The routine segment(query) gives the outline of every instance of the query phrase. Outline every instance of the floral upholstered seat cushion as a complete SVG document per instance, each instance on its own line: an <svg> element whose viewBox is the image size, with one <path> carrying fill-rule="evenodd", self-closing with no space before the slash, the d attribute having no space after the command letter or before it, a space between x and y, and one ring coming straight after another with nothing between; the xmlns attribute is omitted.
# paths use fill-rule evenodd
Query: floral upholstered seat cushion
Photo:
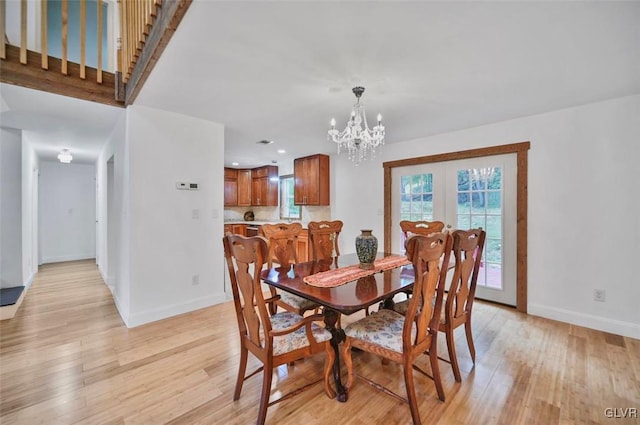
<svg viewBox="0 0 640 425"><path fill-rule="evenodd" d="M393 310L403 315L405 315L407 311L409 302L409 299L398 302L393 305Z"/></svg>
<svg viewBox="0 0 640 425"><path fill-rule="evenodd" d="M273 355L275 356L293 351L310 345L306 332L305 327L302 327L291 333L273 338ZM303 316L290 312L283 312L271 316L271 324L274 331L288 328L303 320ZM312 333L317 342L321 343L331 339L331 333L317 324L311 323Z"/></svg>
<svg viewBox="0 0 640 425"><path fill-rule="evenodd" d="M280 299L287 304L291 305L295 308L303 310L307 310L315 308L316 305L317 304L309 300L282 290L284 291L279 291Z"/></svg>
<svg viewBox="0 0 640 425"><path fill-rule="evenodd" d="M402 353L403 349L403 342L402 335L405 317L399 313L387 309L383 309L347 326L344 330L346 335L350 337L372 343L397 352ZM412 330L412 340L415 336L415 326Z"/></svg>

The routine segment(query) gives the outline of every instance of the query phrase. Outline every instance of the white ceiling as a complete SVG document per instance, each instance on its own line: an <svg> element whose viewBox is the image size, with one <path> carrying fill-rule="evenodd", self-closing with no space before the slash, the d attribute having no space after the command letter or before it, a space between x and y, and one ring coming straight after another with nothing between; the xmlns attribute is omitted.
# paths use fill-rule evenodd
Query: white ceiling
<svg viewBox="0 0 640 425"><path fill-rule="evenodd" d="M350 88L362 84L366 89L363 99L371 122L380 111L387 129L387 144L640 92L640 2L527 2L513 1L491 2L351 2L317 1L278 2L194 1L135 102L225 124L225 163L249 167L319 152L335 153L335 146L325 138L331 116L343 127L355 100ZM102 141L122 109L47 94L46 102L21 93L24 89L2 85L2 96L10 110L2 112L2 126L28 127L56 139L56 152L65 139L61 127L77 133L84 146ZM268 146L255 145L262 138L276 141ZM286 149L286 155L277 154L276 149Z"/></svg>
<svg viewBox="0 0 640 425"><path fill-rule="evenodd" d="M2 107L0 114L0 125L5 128L15 128L29 133L28 137L41 160L57 160L58 153L65 148L70 149L74 163L94 163L99 155L106 140L112 131L119 116L124 113L125 109L34 90L7 84L0 84L0 96Z"/></svg>

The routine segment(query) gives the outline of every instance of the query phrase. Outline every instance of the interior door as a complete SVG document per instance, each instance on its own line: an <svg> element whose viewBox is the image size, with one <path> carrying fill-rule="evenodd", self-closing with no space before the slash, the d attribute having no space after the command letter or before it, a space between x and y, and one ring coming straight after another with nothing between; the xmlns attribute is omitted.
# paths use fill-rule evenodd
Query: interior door
<svg viewBox="0 0 640 425"><path fill-rule="evenodd" d="M476 292L476 297L516 306L516 174L517 170L516 153L496 156L393 168L392 176L392 252L404 252L402 232L397 224L401 220L443 220L452 230L481 227L488 232Z"/></svg>

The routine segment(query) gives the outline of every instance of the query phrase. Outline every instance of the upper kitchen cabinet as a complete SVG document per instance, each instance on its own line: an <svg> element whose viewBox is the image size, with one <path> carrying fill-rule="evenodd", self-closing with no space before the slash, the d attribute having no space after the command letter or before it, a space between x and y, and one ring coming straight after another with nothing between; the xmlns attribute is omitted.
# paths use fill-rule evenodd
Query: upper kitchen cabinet
<svg viewBox="0 0 640 425"><path fill-rule="evenodd" d="M238 206L238 189L237 170L229 168L224 168L224 206Z"/></svg>
<svg viewBox="0 0 640 425"><path fill-rule="evenodd" d="M237 176L237 189L238 193L237 198L237 206L251 206L252 202L251 196L252 190L252 174L250 169L239 169Z"/></svg>
<svg viewBox="0 0 640 425"><path fill-rule="evenodd" d="M252 206L251 192L252 188L251 169L240 169L224 168L224 206Z"/></svg>
<svg viewBox="0 0 640 425"><path fill-rule="evenodd" d="M326 206L330 205L330 179L329 156L320 154L294 159L294 177L295 181L294 194L294 205L307 205Z"/></svg>
<svg viewBox="0 0 640 425"><path fill-rule="evenodd" d="M279 180L278 175L278 166L265 166L252 169L251 176L252 183L251 186L251 205L256 206L278 206L278 184Z"/></svg>

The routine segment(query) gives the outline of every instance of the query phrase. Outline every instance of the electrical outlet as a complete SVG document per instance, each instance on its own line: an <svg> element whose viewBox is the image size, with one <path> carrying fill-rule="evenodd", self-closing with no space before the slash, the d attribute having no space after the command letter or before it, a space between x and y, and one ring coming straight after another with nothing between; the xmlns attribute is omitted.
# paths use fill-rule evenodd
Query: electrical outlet
<svg viewBox="0 0 640 425"><path fill-rule="evenodd" d="M192 219L198 219L200 218L200 214L199 209L193 209L192 212Z"/></svg>
<svg viewBox="0 0 640 425"><path fill-rule="evenodd" d="M594 301L603 302L607 301L606 300L606 291L602 289L594 289L593 296Z"/></svg>
<svg viewBox="0 0 640 425"><path fill-rule="evenodd" d="M197 274L192 276L192 286L199 285L199 274L198 276Z"/></svg>

